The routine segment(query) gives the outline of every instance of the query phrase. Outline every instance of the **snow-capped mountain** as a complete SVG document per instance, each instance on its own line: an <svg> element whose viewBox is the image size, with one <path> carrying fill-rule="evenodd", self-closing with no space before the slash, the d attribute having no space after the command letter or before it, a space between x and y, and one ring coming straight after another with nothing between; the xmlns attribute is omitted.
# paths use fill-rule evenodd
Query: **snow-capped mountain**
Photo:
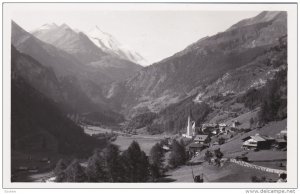
<svg viewBox="0 0 300 194"><path fill-rule="evenodd" d="M53 29L58 27L59 26L55 23L50 23L52 24L45 24L40 27L39 30L41 32L45 30L48 30Z"/></svg>
<svg viewBox="0 0 300 194"><path fill-rule="evenodd" d="M101 30L97 25L93 29L86 33L92 42L100 48L105 52L113 54L118 56L124 59L126 59L135 63L140 64L144 66L148 64L148 62L138 53L127 47L123 45L115 38L110 34Z"/></svg>
<svg viewBox="0 0 300 194"><path fill-rule="evenodd" d="M70 27L66 24L61 24L63 25L58 26L54 24L45 24L40 28L32 32L34 36L43 41L67 52L71 54L80 61L85 64L92 62L102 60L100 59L104 56L108 54L97 47L85 34L81 32L77 32Z"/></svg>

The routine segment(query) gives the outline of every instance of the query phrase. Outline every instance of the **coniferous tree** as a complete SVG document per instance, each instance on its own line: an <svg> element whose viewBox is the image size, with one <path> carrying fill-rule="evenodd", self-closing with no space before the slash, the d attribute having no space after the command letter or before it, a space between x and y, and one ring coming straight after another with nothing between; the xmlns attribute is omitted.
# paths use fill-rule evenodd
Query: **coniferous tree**
<svg viewBox="0 0 300 194"><path fill-rule="evenodd" d="M120 151L118 146L113 144L108 144L106 148L103 150L103 154L105 163L105 170L109 179L110 182L124 182L125 180L124 172L125 174L124 168L120 154Z"/></svg>
<svg viewBox="0 0 300 194"><path fill-rule="evenodd" d="M64 171L67 167L68 166L68 162L66 160L62 159L61 159L57 162L55 169L54 168L54 173L56 177L56 181L55 179L56 182L61 182L65 179L65 175Z"/></svg>
<svg viewBox="0 0 300 194"><path fill-rule="evenodd" d="M123 152L122 156L122 160L124 163L125 169L126 181L131 182L145 182L148 180L149 174L149 163L148 159L146 155L143 151L141 151L139 144L135 141L133 141L126 151Z"/></svg>
<svg viewBox="0 0 300 194"><path fill-rule="evenodd" d="M178 167L179 166L184 164L188 158L187 153L186 155L185 147L176 140L173 140L172 145L172 149L169 160L169 165L174 168Z"/></svg>
<svg viewBox="0 0 300 194"><path fill-rule="evenodd" d="M221 160L223 156L223 154L220 150L220 148L219 148L215 150L214 151L214 155L215 153L216 160L215 160L217 165L220 166Z"/></svg>
<svg viewBox="0 0 300 194"><path fill-rule="evenodd" d="M211 158L213 157L213 153L208 150L205 152L204 160L208 162L210 165L211 163Z"/></svg>
<svg viewBox="0 0 300 194"><path fill-rule="evenodd" d="M64 172L65 173L65 177L64 181L67 182L85 182L87 179L84 169L83 169L78 160L74 159L71 164L68 166Z"/></svg>
<svg viewBox="0 0 300 194"><path fill-rule="evenodd" d="M152 178L155 179L159 178L162 174L163 169L164 155L164 151L162 147L162 144L158 143L156 143L151 149L150 151L149 162L151 166L150 165L150 170Z"/></svg>
<svg viewBox="0 0 300 194"><path fill-rule="evenodd" d="M88 163L87 165L86 172L87 178L89 182L107 182L108 180L108 176L106 172L105 171L105 161L103 156L101 152L99 151L95 151L93 155L88 159Z"/></svg>

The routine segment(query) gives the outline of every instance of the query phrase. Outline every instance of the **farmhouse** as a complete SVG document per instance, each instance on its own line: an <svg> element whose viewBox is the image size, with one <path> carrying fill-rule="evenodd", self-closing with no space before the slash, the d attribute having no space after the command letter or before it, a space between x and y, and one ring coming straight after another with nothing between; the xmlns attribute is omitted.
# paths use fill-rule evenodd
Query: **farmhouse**
<svg viewBox="0 0 300 194"><path fill-rule="evenodd" d="M194 139L194 143L203 144L209 143L209 136L207 135L196 135Z"/></svg>
<svg viewBox="0 0 300 194"><path fill-rule="evenodd" d="M226 127L228 126L224 123L219 123L221 124L218 124L220 128L222 127Z"/></svg>
<svg viewBox="0 0 300 194"><path fill-rule="evenodd" d="M275 139L271 137L267 136L264 136L259 134L255 134L254 136L249 136L242 139L244 143L243 143L242 147L246 149L269 149L271 146L275 141Z"/></svg>
<svg viewBox="0 0 300 194"><path fill-rule="evenodd" d="M222 133L227 133L227 125L223 123L220 123L219 126L219 132Z"/></svg>
<svg viewBox="0 0 300 194"><path fill-rule="evenodd" d="M201 128L202 133L207 134L218 134L220 131L218 124L214 123L205 123L207 124L203 124Z"/></svg>
<svg viewBox="0 0 300 194"><path fill-rule="evenodd" d="M279 131L281 132L277 134L276 137L279 139L287 139L287 130L281 130L283 131Z"/></svg>
<svg viewBox="0 0 300 194"><path fill-rule="evenodd" d="M235 128L239 125L240 125L239 121L235 120L233 121L232 122L232 127Z"/></svg>
<svg viewBox="0 0 300 194"><path fill-rule="evenodd" d="M188 147L189 154L193 156L197 155L199 153L204 149L208 147L206 144L202 144L193 142L194 143L189 144Z"/></svg>
<svg viewBox="0 0 300 194"><path fill-rule="evenodd" d="M287 147L287 141L284 139L277 139L276 138L275 143L277 149L282 149Z"/></svg>

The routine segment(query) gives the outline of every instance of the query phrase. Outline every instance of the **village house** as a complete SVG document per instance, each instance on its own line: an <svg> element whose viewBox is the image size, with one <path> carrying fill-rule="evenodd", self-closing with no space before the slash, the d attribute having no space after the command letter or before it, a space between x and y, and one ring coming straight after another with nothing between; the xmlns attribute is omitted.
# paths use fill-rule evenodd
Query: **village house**
<svg viewBox="0 0 300 194"><path fill-rule="evenodd" d="M287 140L283 139L276 139L275 142L275 148L279 149L283 149L287 147Z"/></svg>
<svg viewBox="0 0 300 194"><path fill-rule="evenodd" d="M287 139L287 130L285 129L286 130L279 131L281 132L277 134L276 137L276 138L281 139Z"/></svg>
<svg viewBox="0 0 300 194"><path fill-rule="evenodd" d="M218 124L220 128L223 128L228 126L224 123L219 123L221 124Z"/></svg>
<svg viewBox="0 0 300 194"><path fill-rule="evenodd" d="M243 141L243 145L241 146L245 149L269 149L271 146L275 141L275 139L271 137L267 136L265 136L258 134L253 135L255 136L249 136L242 139Z"/></svg>
<svg viewBox="0 0 300 194"><path fill-rule="evenodd" d="M201 128L201 133L204 134L216 135L220 133L219 125L215 123L205 123L207 124L203 124Z"/></svg>
<svg viewBox="0 0 300 194"><path fill-rule="evenodd" d="M217 135L221 133L221 130L218 128L214 129L213 129L211 133L214 135Z"/></svg>
<svg viewBox="0 0 300 194"><path fill-rule="evenodd" d="M232 122L232 126L233 128L237 128L238 125L240 125L239 121L235 120L233 121Z"/></svg>
<svg viewBox="0 0 300 194"><path fill-rule="evenodd" d="M209 147L210 139L209 135L196 135L193 140L193 142L188 145L187 148L190 155L193 156L197 155L199 153L204 149L208 147Z"/></svg>
<svg viewBox="0 0 300 194"><path fill-rule="evenodd" d="M192 142L192 143L188 145L188 151L191 156L195 156L199 153L204 149L208 147L208 145L206 144L204 144Z"/></svg>
<svg viewBox="0 0 300 194"><path fill-rule="evenodd" d="M218 123L219 129L219 133L221 133L225 134L226 133L227 134L228 133L228 129L226 124L224 123L220 123L219 125Z"/></svg>
<svg viewBox="0 0 300 194"><path fill-rule="evenodd" d="M193 141L195 143L201 144L205 144L209 143L210 139L208 135L196 135Z"/></svg>

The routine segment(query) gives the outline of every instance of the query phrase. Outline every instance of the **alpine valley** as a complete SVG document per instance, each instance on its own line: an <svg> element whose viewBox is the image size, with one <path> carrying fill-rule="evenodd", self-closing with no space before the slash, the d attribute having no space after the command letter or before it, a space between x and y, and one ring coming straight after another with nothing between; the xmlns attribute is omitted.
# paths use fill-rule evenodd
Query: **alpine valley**
<svg viewBox="0 0 300 194"><path fill-rule="evenodd" d="M85 158L91 155L96 147L100 149L116 139L116 144L122 142L120 138L128 138L132 135L163 138L167 136L177 138L182 136L190 122L188 118L193 120L195 126L204 126L208 124L223 123L228 126L238 121L241 131L226 136L225 148L220 147L226 156L233 152L233 148L226 148L230 143L241 140L246 132L252 133L260 128L264 131L266 126L281 125L280 130L266 129L268 135L274 136L286 127L287 109L287 13L278 11L265 11L252 18L245 19L233 25L225 31L211 36L203 37L179 52L156 63L146 66L147 60L139 53L122 45L117 39L110 34L101 30L98 26L87 32L72 28L66 24L58 25L54 23L44 25L34 31L28 32L12 20L11 27L12 113L12 167L18 167L25 157L37 157L46 156L56 162L60 158ZM112 129L111 133L94 133L90 126L105 129ZM20 174L12 180L31 181ZM46 168L40 164L37 166L47 172L55 167L50 165ZM220 142L220 138L210 134L211 142ZM196 161L203 156L202 151Z"/></svg>

